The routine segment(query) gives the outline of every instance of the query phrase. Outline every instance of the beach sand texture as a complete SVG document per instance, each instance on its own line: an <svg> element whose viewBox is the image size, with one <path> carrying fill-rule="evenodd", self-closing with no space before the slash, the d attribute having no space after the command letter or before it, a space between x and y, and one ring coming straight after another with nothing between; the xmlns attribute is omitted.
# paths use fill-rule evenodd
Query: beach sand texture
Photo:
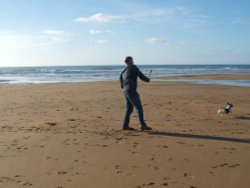
<svg viewBox="0 0 250 188"><path fill-rule="evenodd" d="M112 187L121 188L167 187L176 188L249 188L250 180L250 87L239 87L175 83L165 82L139 83L139 90L144 108L146 121L154 130L149 132L131 131L120 131L124 112L124 98L118 82L97 82L93 83L73 83L30 85L6 85L0 87L0 123L0 188L18 188L22 187L39 188L108 188ZM224 107L228 101L234 104L233 113L221 117L217 115L217 111L220 107ZM137 117L135 111L131 118L131 127L138 128Z"/></svg>

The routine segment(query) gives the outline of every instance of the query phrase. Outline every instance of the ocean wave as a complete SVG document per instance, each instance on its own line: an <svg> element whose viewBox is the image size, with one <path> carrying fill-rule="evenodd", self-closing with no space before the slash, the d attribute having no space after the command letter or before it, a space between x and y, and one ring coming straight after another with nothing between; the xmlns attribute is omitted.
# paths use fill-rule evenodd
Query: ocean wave
<svg viewBox="0 0 250 188"><path fill-rule="evenodd" d="M99 81L114 80L118 80L119 78L120 72L124 69L124 65L116 65L114 66L69 66L47 67L7 68L0 68L0 83L20 84L24 83L46 83L69 82ZM137 65L143 73L147 76L149 73L149 69L153 70L152 74L152 78L156 77L160 77L178 75L191 75L214 74L243 73L250 73L250 65Z"/></svg>

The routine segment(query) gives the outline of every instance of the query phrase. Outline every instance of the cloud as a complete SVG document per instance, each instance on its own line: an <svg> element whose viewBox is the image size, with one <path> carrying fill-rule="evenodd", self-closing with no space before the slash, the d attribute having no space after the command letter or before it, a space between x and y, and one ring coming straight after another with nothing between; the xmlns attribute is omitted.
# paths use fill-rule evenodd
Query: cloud
<svg viewBox="0 0 250 188"><path fill-rule="evenodd" d="M93 35L99 34L103 33L99 30L93 30L93 29L88 32Z"/></svg>
<svg viewBox="0 0 250 188"><path fill-rule="evenodd" d="M182 6L168 7L153 7L144 3L143 5L129 6L134 8L128 8L126 14L114 15L107 14L103 13L97 13L88 17L79 17L74 19L74 22L85 24L88 23L109 23L113 22L124 23L140 22L148 24L166 24L170 27L176 27L180 29L190 29L198 27L205 26L207 23L210 17L206 15L200 13L194 10L189 7Z"/></svg>
<svg viewBox="0 0 250 188"><path fill-rule="evenodd" d="M107 14L101 13L97 13L89 17L79 17L74 20L75 22L82 23L92 23L90 22L97 23L106 23L111 22L117 20L123 20L124 18L120 16L109 15Z"/></svg>
<svg viewBox="0 0 250 188"><path fill-rule="evenodd" d="M43 31L43 35L42 35L39 37L44 39L39 43L36 44L40 45L52 45L64 43L68 42L72 40L71 35L71 34L63 30L56 30L48 29Z"/></svg>
<svg viewBox="0 0 250 188"><path fill-rule="evenodd" d="M43 33L47 35L60 35L65 33L65 31L61 30L44 30Z"/></svg>
<svg viewBox="0 0 250 188"><path fill-rule="evenodd" d="M176 12L187 15L191 14L191 11L188 7L180 6L178 7L177 7L174 9L175 11Z"/></svg>
<svg viewBox="0 0 250 188"><path fill-rule="evenodd" d="M68 42L72 40L71 35L70 33L63 30L58 30L48 29L43 31L43 35L40 35L41 40L42 38L40 45L51 45L63 43Z"/></svg>
<svg viewBox="0 0 250 188"><path fill-rule="evenodd" d="M151 5L145 4L141 4L143 5L137 5L137 7L135 8L130 8L130 13L125 16L127 22L136 21L136 22L140 22L148 24L164 24L169 27L181 29L191 29L193 28L206 26L208 22L210 17L187 6L162 7L155 7Z"/></svg>
<svg viewBox="0 0 250 188"><path fill-rule="evenodd" d="M27 34L10 31L8 32L1 32L0 30L0 48L13 49L28 49L38 47L49 47L69 42L73 40L71 34L61 30L45 30L38 33L33 33Z"/></svg>
<svg viewBox="0 0 250 188"><path fill-rule="evenodd" d="M144 41L150 44L169 44L170 42L170 40L168 39L160 38L156 37L152 37L147 39Z"/></svg>

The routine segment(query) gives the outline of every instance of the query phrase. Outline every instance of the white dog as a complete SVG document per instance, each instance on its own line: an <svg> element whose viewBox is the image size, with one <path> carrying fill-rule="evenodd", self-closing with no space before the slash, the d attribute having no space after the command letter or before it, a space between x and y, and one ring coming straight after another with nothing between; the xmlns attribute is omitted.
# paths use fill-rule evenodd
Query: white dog
<svg viewBox="0 0 250 188"><path fill-rule="evenodd" d="M224 108L219 109L217 112L218 115L223 116L226 114L228 114L232 111L233 105L228 102L226 107Z"/></svg>

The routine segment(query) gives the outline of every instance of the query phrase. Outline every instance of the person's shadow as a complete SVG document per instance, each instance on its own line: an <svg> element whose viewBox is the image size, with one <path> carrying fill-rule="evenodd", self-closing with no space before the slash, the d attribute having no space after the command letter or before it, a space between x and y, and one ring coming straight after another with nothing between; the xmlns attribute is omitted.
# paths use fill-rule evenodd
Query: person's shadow
<svg viewBox="0 0 250 188"><path fill-rule="evenodd" d="M201 139L212 140L223 141L232 142L245 143L250 144L250 139L242 139L238 138L222 137L218 136L202 135L192 134L176 133L165 132L157 131L149 131L151 132L147 132L151 135L159 136L172 137L188 138L197 139Z"/></svg>
<svg viewBox="0 0 250 188"><path fill-rule="evenodd" d="M247 116L237 116L234 118L241 120L250 120L250 115L245 115Z"/></svg>

